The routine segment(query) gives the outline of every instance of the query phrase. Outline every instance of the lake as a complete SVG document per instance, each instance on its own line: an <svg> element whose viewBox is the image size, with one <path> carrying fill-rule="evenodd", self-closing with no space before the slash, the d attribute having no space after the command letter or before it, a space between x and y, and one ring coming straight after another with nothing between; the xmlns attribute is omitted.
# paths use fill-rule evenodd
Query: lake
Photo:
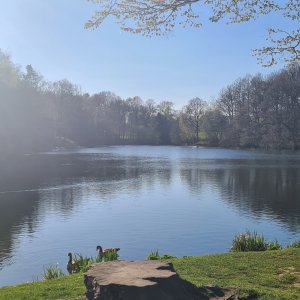
<svg viewBox="0 0 300 300"><path fill-rule="evenodd" d="M44 267L58 263L65 273L69 252L96 256L96 246L111 247L121 247L120 259L145 259L150 251L158 249L160 254L170 254L178 256L228 252L234 235L248 229L264 234L267 239L275 239L284 244L300 239L300 153L233 150L216 148L157 146L116 146L112 147L89 148L29 155L10 161L1 162L0 177L0 286L16 284L41 279Z"/></svg>

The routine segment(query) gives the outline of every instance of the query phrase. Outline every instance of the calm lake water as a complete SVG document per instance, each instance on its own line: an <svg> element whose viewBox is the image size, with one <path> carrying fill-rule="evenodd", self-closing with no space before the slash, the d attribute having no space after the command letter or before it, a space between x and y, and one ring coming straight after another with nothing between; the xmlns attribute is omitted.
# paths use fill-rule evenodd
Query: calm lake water
<svg viewBox="0 0 300 300"><path fill-rule="evenodd" d="M144 259L151 249L159 249L160 254L171 254L177 256L227 252L235 234L250 229L264 234L267 239L276 239L285 244L300 238L300 153L251 151L187 147L120 146L76 150L68 152L61 151L29 156L9 162L1 162L0 175L0 286L9 285L40 279L45 266L58 263L66 273L67 253L72 252L95 256L98 243L104 247L121 247L120 255L122 259Z"/></svg>

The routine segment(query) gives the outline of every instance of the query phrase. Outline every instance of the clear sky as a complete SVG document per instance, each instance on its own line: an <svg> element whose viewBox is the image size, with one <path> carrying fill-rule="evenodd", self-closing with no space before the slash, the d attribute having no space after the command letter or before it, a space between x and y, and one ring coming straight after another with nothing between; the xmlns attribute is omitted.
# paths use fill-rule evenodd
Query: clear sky
<svg viewBox="0 0 300 300"><path fill-rule="evenodd" d="M102 91L112 91L123 98L139 95L143 100L152 99L159 101L166 100L175 102L177 107L184 105L192 98L197 96L205 100L210 100L218 95L221 88L229 84L239 77L248 74L262 73L267 74L279 68L266 69L257 64L256 58L252 56L251 49L265 45L266 28L282 24L274 17L266 17L246 24L226 25L224 21L216 24L206 23L199 29L177 29L167 37L149 38L122 32L112 20L108 20L102 27L96 30L84 30L84 24L91 16L98 6L84 0L0 0L0 49L11 55L13 61L24 67L29 63L47 79L53 81L65 78L76 84L80 85L85 92L94 93Z"/></svg>

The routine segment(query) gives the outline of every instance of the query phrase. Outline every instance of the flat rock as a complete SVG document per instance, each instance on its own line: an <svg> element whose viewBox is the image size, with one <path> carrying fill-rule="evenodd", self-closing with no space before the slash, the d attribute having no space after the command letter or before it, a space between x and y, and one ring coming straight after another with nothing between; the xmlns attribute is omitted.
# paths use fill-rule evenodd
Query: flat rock
<svg viewBox="0 0 300 300"><path fill-rule="evenodd" d="M87 299L100 300L187 300L203 300L208 298L202 295L196 287L187 281L181 279L175 271L171 263L165 263L153 260L154 261L117 261L95 264L91 268L85 275L85 284L87 289L86 296Z"/></svg>

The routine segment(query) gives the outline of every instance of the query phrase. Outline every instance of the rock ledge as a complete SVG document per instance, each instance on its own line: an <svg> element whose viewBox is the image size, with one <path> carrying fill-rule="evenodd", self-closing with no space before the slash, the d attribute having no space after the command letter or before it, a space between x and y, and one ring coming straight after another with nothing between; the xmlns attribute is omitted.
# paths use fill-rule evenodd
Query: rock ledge
<svg viewBox="0 0 300 300"><path fill-rule="evenodd" d="M111 262L95 264L91 268L85 275L85 284L87 289L86 298L90 300L195 300L208 299L202 296L194 285L180 278L174 270L171 263L163 263L159 261L113 261Z"/></svg>

